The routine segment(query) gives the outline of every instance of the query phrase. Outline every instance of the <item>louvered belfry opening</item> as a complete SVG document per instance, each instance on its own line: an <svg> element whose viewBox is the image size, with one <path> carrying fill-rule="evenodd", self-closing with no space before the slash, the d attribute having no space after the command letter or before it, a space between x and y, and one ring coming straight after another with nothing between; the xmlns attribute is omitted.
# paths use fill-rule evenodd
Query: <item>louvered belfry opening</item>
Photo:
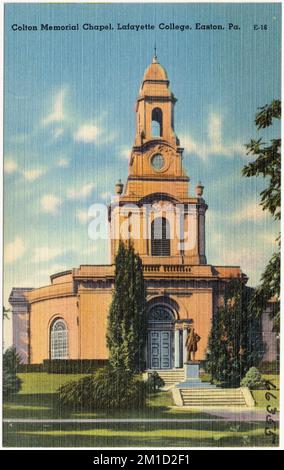
<svg viewBox="0 0 284 470"><path fill-rule="evenodd" d="M170 228L168 220L164 217L160 217L153 220L151 226L151 252L152 256L170 256Z"/></svg>

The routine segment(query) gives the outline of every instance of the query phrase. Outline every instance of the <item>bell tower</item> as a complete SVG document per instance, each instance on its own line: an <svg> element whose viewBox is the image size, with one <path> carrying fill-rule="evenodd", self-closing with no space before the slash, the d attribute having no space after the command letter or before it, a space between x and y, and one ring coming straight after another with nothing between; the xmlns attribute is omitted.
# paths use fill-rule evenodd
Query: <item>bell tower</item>
<svg viewBox="0 0 284 470"><path fill-rule="evenodd" d="M140 255L144 263L155 264L163 263L172 264L205 264L205 212L207 207L202 197L203 189L201 183L196 189L196 197L189 197L189 178L183 169L182 160L183 149L175 132L174 123L174 108L177 101L169 86L170 83L166 71L159 62L155 54L143 77L136 103L136 130L134 144L130 155L128 176L124 191L121 182L116 185L117 202L110 212L111 234L111 250L113 263L119 240L132 239L135 249ZM157 222L156 226L158 234L157 239L154 233L153 222Z"/></svg>
<svg viewBox="0 0 284 470"><path fill-rule="evenodd" d="M136 103L136 132L134 145L132 149L129 166L129 174L125 191L125 195L136 195L142 197L152 192L166 192L178 197L187 196L189 179L182 169L182 154L183 150L180 145L174 129L174 107L177 100L169 87L169 81L166 71L158 61L157 56L154 55L152 62L145 71Z"/></svg>
<svg viewBox="0 0 284 470"><path fill-rule="evenodd" d="M135 145L139 147L142 144L152 140L156 137L167 141L176 146L176 137L174 131L174 107L176 99L169 88L169 82L166 71L159 63L156 54L151 63L145 72L140 88L136 106L136 117L137 115Z"/></svg>

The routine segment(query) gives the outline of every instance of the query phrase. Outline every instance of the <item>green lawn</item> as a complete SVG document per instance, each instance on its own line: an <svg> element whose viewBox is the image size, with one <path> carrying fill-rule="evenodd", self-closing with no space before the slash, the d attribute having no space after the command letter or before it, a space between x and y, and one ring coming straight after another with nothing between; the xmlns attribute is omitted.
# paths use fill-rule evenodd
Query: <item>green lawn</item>
<svg viewBox="0 0 284 470"><path fill-rule="evenodd" d="M257 407L265 409L270 404L272 408L276 406L279 411L280 394L279 385L279 375L269 374L271 375L264 374L263 377L264 379L270 381L274 386L275 384L276 388L274 391L273 387L270 391L273 395L277 397L275 400L272 396L269 396L269 401L265 396L267 390L256 390L252 391L252 394L255 401Z"/></svg>
<svg viewBox="0 0 284 470"><path fill-rule="evenodd" d="M177 409L174 405L171 392L161 392L150 395L147 400L147 408L139 410L102 410L89 412L86 410L78 411L74 411L62 408L58 404L55 393L34 393L28 394L23 392L6 401L3 408L3 414L4 418L34 418L38 419L83 418L164 418L168 419L183 418L197 418L199 419L210 418L210 415L198 411Z"/></svg>
<svg viewBox="0 0 284 470"><path fill-rule="evenodd" d="M271 446L271 438L264 434L265 423L238 422L234 423L219 420L209 422L204 420L217 417L214 412L210 415L196 410L185 410L174 408L171 392L161 392L151 395L148 399L147 408L140 410L126 410L118 411L108 410L95 412L66 410L59 407L56 398L56 391L60 385L83 376L76 374L23 373L19 375L23 381L22 391L5 402L3 412L4 418L35 418L39 419L84 418L162 418L170 420L178 418L198 419L193 423L143 423L77 424L11 423L5 423L3 431L3 442L5 446L25 446L29 447L46 446L81 446L115 446L144 446L148 447L185 446ZM268 403L265 397L265 391L261 390L253 392L258 407L265 409ZM278 376L264 376L279 387ZM271 406L276 406L277 402L270 400Z"/></svg>
<svg viewBox="0 0 284 470"><path fill-rule="evenodd" d="M37 373L19 373L18 375L23 381L21 390L19 394L40 394L55 393L58 388L62 385L70 381L77 380L87 375L88 374L59 374Z"/></svg>
<svg viewBox="0 0 284 470"><path fill-rule="evenodd" d="M11 447L93 447L173 447L196 447L249 446L254 447L263 446L272 446L271 437L265 435L263 423L241 423L237 426L226 422L205 422L200 421L193 423L132 423L122 424L118 423L112 424L56 424L4 424L3 445Z"/></svg>

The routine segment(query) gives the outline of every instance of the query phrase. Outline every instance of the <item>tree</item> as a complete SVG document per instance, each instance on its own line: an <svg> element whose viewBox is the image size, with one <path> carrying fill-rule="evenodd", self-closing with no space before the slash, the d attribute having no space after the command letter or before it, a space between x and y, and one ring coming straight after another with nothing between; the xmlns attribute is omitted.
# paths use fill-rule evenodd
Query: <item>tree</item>
<svg viewBox="0 0 284 470"><path fill-rule="evenodd" d="M253 312L250 308L250 302L252 294L252 289L245 286L242 279L231 279L225 288L223 305L218 308L216 313L213 318L212 328L209 339L206 368L211 375L212 380L228 384L234 386L239 386L241 378L246 374L250 367L258 365L262 357L263 349L260 318L255 316Z"/></svg>
<svg viewBox="0 0 284 470"><path fill-rule="evenodd" d="M7 307L3 306L3 320L8 319L9 319L9 315L8 315L11 310L6 308Z"/></svg>
<svg viewBox="0 0 284 470"><path fill-rule="evenodd" d="M142 267L142 262L139 256L135 252L131 243L127 248L123 242L120 242L115 262L115 283L113 297L108 317L107 340L110 356L110 364L116 369L125 369L126 371L137 372L144 370L144 350L146 337L146 320L145 316L146 296Z"/></svg>
<svg viewBox="0 0 284 470"><path fill-rule="evenodd" d="M263 210L268 210L275 220L279 220L281 215L280 208L281 196L280 192L281 184L281 156L280 152L281 144L281 139L272 139L269 146L261 138L257 140L252 140L246 146L249 154L255 155L257 158L245 166L242 171L243 175L248 177L261 175L269 180L266 188L260 193ZM260 317L267 306L267 302L272 298L279 299L280 293L280 240L278 237L278 250L272 256L261 277L261 283L256 289L252 299L251 309L252 307ZM260 111L256 114L255 123L259 131L272 125L274 119L281 119L281 104L280 100L275 100L270 104L260 108ZM279 302L276 302L275 308L272 311L272 317L274 320L274 327L275 331L279 332L280 326L280 311Z"/></svg>
<svg viewBox="0 0 284 470"><path fill-rule="evenodd" d="M21 364L21 359L19 355L16 351L15 346L7 349L3 355L3 395L6 397L12 394L16 393L20 390L22 382L20 378L17 375L18 366Z"/></svg>

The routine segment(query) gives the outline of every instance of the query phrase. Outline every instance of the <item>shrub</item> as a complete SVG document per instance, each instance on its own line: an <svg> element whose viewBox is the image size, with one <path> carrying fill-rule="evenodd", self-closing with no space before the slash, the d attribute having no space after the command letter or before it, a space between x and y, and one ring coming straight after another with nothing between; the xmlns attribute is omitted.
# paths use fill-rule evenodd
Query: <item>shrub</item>
<svg viewBox="0 0 284 470"><path fill-rule="evenodd" d="M11 373L3 368L3 396L7 398L10 395L18 393L21 389L22 381L16 374Z"/></svg>
<svg viewBox="0 0 284 470"><path fill-rule="evenodd" d="M86 409L90 410L103 409L121 409L140 408L145 406L146 402L146 384L138 378L135 378L129 373L124 370L115 370L108 366L107 368L98 370L95 374L83 378L78 381L74 381L61 386L58 391L58 396L60 405L71 407L77 409Z"/></svg>
<svg viewBox="0 0 284 470"><path fill-rule="evenodd" d="M73 373L77 374L78 373L93 374L99 369L103 367L108 364L108 360L100 360L84 359L80 360L74 359L54 359L50 360L43 360L43 370L48 373L62 373L66 374Z"/></svg>
<svg viewBox="0 0 284 470"><path fill-rule="evenodd" d="M156 371L149 373L148 378L146 383L148 391L151 392L155 392L159 389L165 385L164 380L160 377Z"/></svg>
<svg viewBox="0 0 284 470"><path fill-rule="evenodd" d="M16 374L21 362L20 357L13 346L5 351L3 358L3 396L6 397L12 394L18 393L21 388L22 381Z"/></svg>
<svg viewBox="0 0 284 470"><path fill-rule="evenodd" d="M248 371L245 376L241 381L241 386L243 387L247 387L250 389L259 389L264 388L265 384L265 381L256 367L251 367Z"/></svg>
<svg viewBox="0 0 284 470"><path fill-rule="evenodd" d="M22 373L39 373L44 372L43 363L39 363L41 364L20 364L17 368L17 372Z"/></svg>

